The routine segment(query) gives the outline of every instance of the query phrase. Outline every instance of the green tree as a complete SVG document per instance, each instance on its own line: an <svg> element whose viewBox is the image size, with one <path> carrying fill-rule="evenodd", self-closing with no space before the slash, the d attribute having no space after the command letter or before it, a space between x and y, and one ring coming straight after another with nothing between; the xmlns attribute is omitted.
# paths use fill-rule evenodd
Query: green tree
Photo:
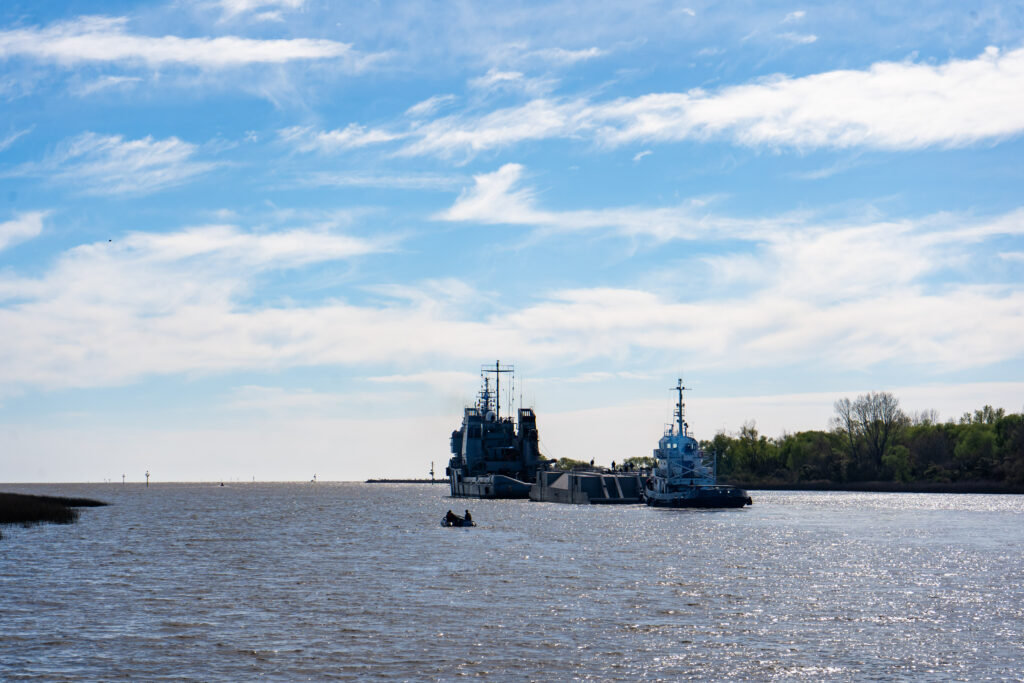
<svg viewBox="0 0 1024 683"><path fill-rule="evenodd" d="M788 472L791 481L823 480L835 479L838 472L837 464L840 456L835 446L836 437L825 432L817 431L808 431L784 436L778 444L779 458Z"/></svg>
<svg viewBox="0 0 1024 683"><path fill-rule="evenodd" d="M1018 484L1024 484L1024 415L1013 414L1002 417L995 423L996 444L996 453L999 463L998 467L1001 477L1006 481Z"/></svg>
<svg viewBox="0 0 1024 683"><path fill-rule="evenodd" d="M899 407L899 401L890 392L872 392L858 396L853 402L846 398L841 399L834 404L836 414L832 421L833 427L845 440L847 459L846 475L852 466L854 476L861 479L877 478L881 472L884 457L910 421Z"/></svg>
<svg viewBox="0 0 1024 683"><path fill-rule="evenodd" d="M994 426L983 422L977 422L972 424L963 426L960 437L954 451L955 462L960 474L960 479L988 479L994 474L995 465L996 432Z"/></svg>
<svg viewBox="0 0 1024 683"><path fill-rule="evenodd" d="M779 460L777 446L763 435L758 432L755 422L752 420L744 423L734 441L732 451L737 460L744 465L749 473L757 477L773 476L779 478L786 478L786 473Z"/></svg>
<svg viewBox="0 0 1024 683"><path fill-rule="evenodd" d="M891 447L883 457L882 463L885 468L892 476L896 481L907 482L911 480L911 474L912 470L909 449L902 445L896 445Z"/></svg>
<svg viewBox="0 0 1024 683"><path fill-rule="evenodd" d="M656 459L652 456L634 456L624 460L623 465L630 465L634 468L652 468L657 464Z"/></svg>
<svg viewBox="0 0 1024 683"><path fill-rule="evenodd" d="M562 457L557 460L554 466L556 469L569 471L579 467L588 467L591 465L587 462L573 459L566 457Z"/></svg>

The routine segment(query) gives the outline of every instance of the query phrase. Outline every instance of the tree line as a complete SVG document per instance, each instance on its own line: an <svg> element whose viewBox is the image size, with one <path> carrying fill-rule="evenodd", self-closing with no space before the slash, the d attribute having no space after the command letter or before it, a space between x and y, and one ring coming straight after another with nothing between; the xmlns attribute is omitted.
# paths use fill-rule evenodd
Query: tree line
<svg viewBox="0 0 1024 683"><path fill-rule="evenodd" d="M965 413L958 419L939 423L936 410L909 415L900 408L898 399L889 392L871 392L852 399L844 398L834 402L835 413L828 430L798 432L771 439L759 433L754 422L748 422L735 434L720 433L700 444L705 451L716 453L719 478L748 485L767 484L884 482L953 484L986 482L1017 487L1024 486L1024 414L1011 414L988 405L971 413Z"/></svg>

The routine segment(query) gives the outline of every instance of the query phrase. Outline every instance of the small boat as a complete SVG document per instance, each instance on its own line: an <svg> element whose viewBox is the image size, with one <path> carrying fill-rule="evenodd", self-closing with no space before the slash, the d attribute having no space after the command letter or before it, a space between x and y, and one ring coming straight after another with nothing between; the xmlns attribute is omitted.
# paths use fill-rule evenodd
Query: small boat
<svg viewBox="0 0 1024 683"><path fill-rule="evenodd" d="M442 518L440 523L442 527L475 527L476 523L471 520L467 520L462 517L456 516L456 520L449 520L445 517Z"/></svg>
<svg viewBox="0 0 1024 683"><path fill-rule="evenodd" d="M684 387L681 378L672 390L678 393L674 424L668 425L654 453L657 464L643 486L646 505L654 507L717 508L740 508L746 505L752 505L752 500L745 490L737 487L717 484L716 458L709 462L696 439L691 436L685 421Z"/></svg>

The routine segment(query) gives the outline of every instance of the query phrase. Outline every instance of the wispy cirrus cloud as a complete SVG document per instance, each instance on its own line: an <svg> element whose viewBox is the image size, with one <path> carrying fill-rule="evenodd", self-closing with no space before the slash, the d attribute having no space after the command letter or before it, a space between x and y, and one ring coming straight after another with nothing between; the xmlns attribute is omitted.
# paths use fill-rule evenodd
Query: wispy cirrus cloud
<svg viewBox="0 0 1024 683"><path fill-rule="evenodd" d="M558 83L555 79L548 77L529 77L519 71L491 68L485 75L468 80L468 85L471 89L488 92L504 91L521 92L533 96L543 95L553 90Z"/></svg>
<svg viewBox="0 0 1024 683"><path fill-rule="evenodd" d="M779 37L791 43L805 45L813 43L818 40L818 36L814 34L804 34L793 32L785 32L778 34Z"/></svg>
<svg viewBox="0 0 1024 683"><path fill-rule="evenodd" d="M535 99L521 106L501 109L476 117L453 115L414 125L410 132L411 141L400 149L398 153L405 156L434 155L447 158L459 155L469 156L485 150L505 147L526 141L547 139L568 136L574 128L582 130L591 126L586 120L587 105L582 101L562 101L555 99Z"/></svg>
<svg viewBox="0 0 1024 683"><path fill-rule="evenodd" d="M43 220L49 213L44 211L35 211L18 214L14 219L0 223L0 251L19 243L37 237L43 230Z"/></svg>
<svg viewBox="0 0 1024 683"><path fill-rule="evenodd" d="M32 126L27 128L15 131L0 139L0 151L3 151L10 147L19 139L32 132L35 126Z"/></svg>
<svg viewBox="0 0 1024 683"><path fill-rule="evenodd" d="M522 225L549 231L573 232L588 231L605 231L633 237L641 236L660 241L676 239L698 239L713 234L719 237L753 236L805 222L806 216L797 213L765 219L747 220L715 215L707 209L708 199L696 198L669 207L624 207L559 211L553 211L538 206L535 201L536 191L522 183L527 170L519 164L506 164L494 172L475 175L473 185L461 191L453 205L435 216L439 220L493 224Z"/></svg>
<svg viewBox="0 0 1024 683"><path fill-rule="evenodd" d="M444 106L453 102L457 99L455 95L449 94L433 96L413 105L406 110L406 115L412 117L423 117L431 115Z"/></svg>
<svg viewBox="0 0 1024 683"><path fill-rule="evenodd" d="M57 183L69 185L86 195L146 194L181 184L216 167L216 163L196 160L197 146L174 137L159 140L149 136L134 141L119 135L102 135L92 132L86 132L63 143L44 160L21 165L5 174L9 176L35 176Z"/></svg>
<svg viewBox="0 0 1024 683"><path fill-rule="evenodd" d="M278 135L283 142L290 144L300 151L305 152L319 151L324 152L334 152L392 141L404 137L403 133L395 133L382 129L371 129L352 123L344 128L327 131L318 130L307 126L295 126L279 130Z"/></svg>
<svg viewBox="0 0 1024 683"><path fill-rule="evenodd" d="M305 4L305 0L216 0L216 5L222 10L222 19L232 19L244 15L249 15L258 21L277 20L282 20L281 10L297 10Z"/></svg>
<svg viewBox="0 0 1024 683"><path fill-rule="evenodd" d="M528 172L521 164L506 164L493 172L474 175L472 185L462 190L451 207L434 215L439 220L500 225L518 225L545 230L566 232L603 231L630 237L645 236L659 242L670 240L741 240L777 246L780 254L800 254L809 249L817 249L806 262L823 264L821 278L840 271L838 262L859 251L869 254L882 270L896 274L916 265L922 272L952 261L938 258L933 249L946 245L963 246L980 243L998 236L1024 236L1024 208L985 220L948 213L940 213L916 220L863 222L852 220L822 223L814 213L804 211L752 218L740 218L712 212L709 199L697 198L669 207L634 206L558 211L539 206L536 200L539 192L523 182ZM914 235L913 242L907 244L907 252L890 261L885 261L886 240L895 240L902 235ZM857 262L848 273L852 277L857 270L867 275L872 268ZM736 270L759 280L761 276L744 265ZM818 289L822 283L809 285L812 290Z"/></svg>
<svg viewBox="0 0 1024 683"><path fill-rule="evenodd" d="M657 93L600 102L585 98L546 97L479 115L453 115L414 125L401 154L451 156L466 155L529 141L557 138L585 137L600 145L614 147L626 144L721 139L752 147L919 149L932 146L959 147L1021 134L1024 130L1024 48L1006 51L990 48L975 59L955 59L939 65L910 62L879 62L866 69L832 71L800 77L777 76L717 90ZM810 37L794 34L797 41L809 42Z"/></svg>
<svg viewBox="0 0 1024 683"><path fill-rule="evenodd" d="M608 51L595 47L579 49L556 48L537 49L527 54L529 57L539 59L545 62L560 65L568 65L601 57L607 55Z"/></svg>
<svg viewBox="0 0 1024 683"><path fill-rule="evenodd" d="M133 87L142 82L142 78L129 76L106 75L101 77L86 81L73 84L69 89L72 94L81 97L85 97L98 92L119 89L125 89Z"/></svg>
<svg viewBox="0 0 1024 683"><path fill-rule="evenodd" d="M297 61L322 60L339 60L353 70L362 69L376 58L371 55L365 55L353 50L351 45L323 39L252 39L233 36L206 37L148 36L128 32L126 17L87 16L42 27L30 27L0 31L0 58L23 57L70 66L82 63L104 63L123 62L146 65L151 68L179 65L210 69L222 69L254 64L281 64Z"/></svg>
<svg viewBox="0 0 1024 683"><path fill-rule="evenodd" d="M296 180L296 185L328 187L349 187L384 188L408 190L456 190L465 185L466 178L460 175L431 173L385 173L362 171L341 171L337 172L322 172L306 173Z"/></svg>

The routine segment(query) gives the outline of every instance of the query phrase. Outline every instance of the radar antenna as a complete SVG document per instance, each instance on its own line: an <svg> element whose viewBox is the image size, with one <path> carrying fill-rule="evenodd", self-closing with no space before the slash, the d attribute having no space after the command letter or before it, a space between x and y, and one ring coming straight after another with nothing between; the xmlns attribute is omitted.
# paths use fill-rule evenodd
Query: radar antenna
<svg viewBox="0 0 1024 683"><path fill-rule="evenodd" d="M693 389L684 386L681 378L677 380L677 386L670 389L678 393L678 401L674 411L674 415L678 428L678 434L682 435L686 435L686 424L684 420L685 414L685 404L683 400L683 391Z"/></svg>
<svg viewBox="0 0 1024 683"><path fill-rule="evenodd" d="M486 375L495 374L495 413L496 419L500 419L500 375L503 373L514 373L514 365L508 365L502 366L497 359L493 366L485 365L481 367L481 375L485 377L485 382L489 379Z"/></svg>

